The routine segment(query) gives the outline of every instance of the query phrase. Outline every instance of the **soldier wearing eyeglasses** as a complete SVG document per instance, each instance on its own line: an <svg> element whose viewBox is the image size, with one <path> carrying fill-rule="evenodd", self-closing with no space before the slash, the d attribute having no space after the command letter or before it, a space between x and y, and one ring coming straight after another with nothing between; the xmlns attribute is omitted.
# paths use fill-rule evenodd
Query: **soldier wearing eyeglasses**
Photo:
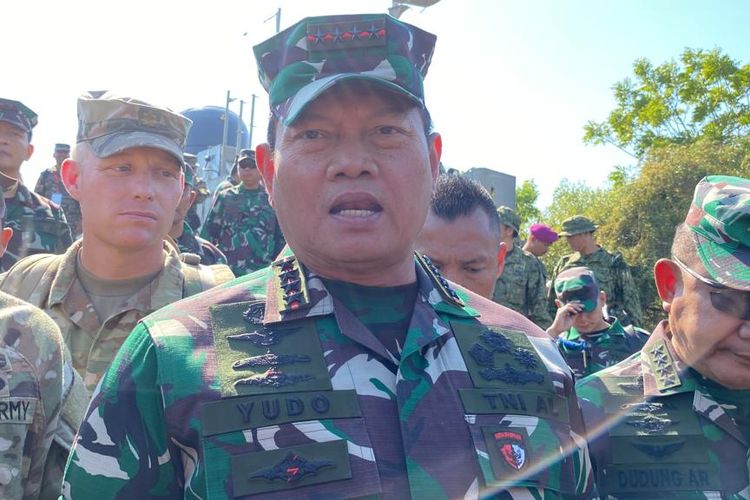
<svg viewBox="0 0 750 500"><path fill-rule="evenodd" d="M632 357L581 381L577 386L584 405L584 413L599 491L605 498L750 498L750 296L750 179L725 176L709 176L699 181L686 220L678 227L673 241L671 258L658 260L654 269L655 281L667 318L658 325L641 351Z"/></svg>
<svg viewBox="0 0 750 500"><path fill-rule="evenodd" d="M238 176L241 183L219 192L204 224L201 236L217 246L226 256L229 265L236 276L242 276L264 267L273 261L285 244L285 241L277 221L275 213L268 200L268 195L262 183L255 159L255 152L249 149L242 149L238 161Z"/></svg>

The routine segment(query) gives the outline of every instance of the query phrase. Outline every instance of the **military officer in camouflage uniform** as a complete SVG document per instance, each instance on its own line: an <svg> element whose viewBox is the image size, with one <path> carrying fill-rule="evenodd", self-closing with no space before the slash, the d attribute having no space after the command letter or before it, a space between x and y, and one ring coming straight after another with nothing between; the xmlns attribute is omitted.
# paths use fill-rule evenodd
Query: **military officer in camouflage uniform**
<svg viewBox="0 0 750 500"><path fill-rule="evenodd" d="M609 314L618 318L623 325L642 325L642 313L638 291L633 281L630 270L621 253L611 253L596 243L594 233L597 227L591 220L581 215L578 215L565 220L562 225L562 230L559 234L566 237L567 241L574 253L563 256L553 270L550 282L552 284L561 271L574 267L587 267L593 271L602 290L607 293L608 301L607 305ZM547 290L548 303L554 312L555 291L551 285Z"/></svg>
<svg viewBox="0 0 750 500"><path fill-rule="evenodd" d="M210 194L206 186L205 181L198 176L199 168L197 162L197 156L185 152L184 157L185 163L190 167L193 181L191 185L195 195L186 215L185 220L188 224L194 233L199 231L202 224L201 219L196 209Z"/></svg>
<svg viewBox="0 0 750 500"><path fill-rule="evenodd" d="M254 150L243 149L238 160L240 184L223 190L219 193L204 223L201 236L215 244L226 256L229 265L236 276L241 276L267 266L278 254L285 245L285 241L277 221L275 212L269 203L266 190L261 181L261 176L258 170Z"/></svg>
<svg viewBox="0 0 750 500"><path fill-rule="evenodd" d="M198 256L202 264L210 265L215 264L227 264L226 257L215 245L195 234L187 219L187 215L189 208L194 206L193 203L196 197L195 184L195 175L192 166L186 161L184 168L185 185L182 196L177 207L174 220L169 234L181 253L190 253Z"/></svg>
<svg viewBox="0 0 750 500"><path fill-rule="evenodd" d="M42 485L48 453L58 424L63 393L63 345L60 331L51 319L38 309L6 293L0 292L0 442L2 446L0 457L0 498L15 499L32 499L41 498ZM1 229L0 253L1 255L13 229ZM0 228L2 228L6 208L4 199L0 197Z"/></svg>
<svg viewBox="0 0 750 500"><path fill-rule="evenodd" d="M587 430L600 493L610 498L708 499L748 499L750 495L750 234L750 179L725 176L709 176L698 182L691 206L684 223L678 227L673 243L671 259L659 259L654 268L655 281L667 318L658 325L643 349L636 355L579 382L579 394L583 399Z"/></svg>
<svg viewBox="0 0 750 500"><path fill-rule="evenodd" d="M40 253L62 253L72 242L71 233L62 210L58 205L30 190L21 181L20 170L22 163L30 158L35 148L31 143L32 129L36 126L38 119L36 114L21 102L0 98L0 183L7 208L5 221L7 226L13 229L13 235L4 255L0 261L0 270L5 271L20 258L28 255Z"/></svg>
<svg viewBox="0 0 750 500"><path fill-rule="evenodd" d="M34 189L35 192L49 199L62 208L71 231L73 239L78 238L81 234L82 229L80 224L81 218L80 207L77 201L71 197L65 188L60 175L60 169L63 161L70 156L70 145L67 144L57 143L54 150L55 165L41 172Z"/></svg>
<svg viewBox="0 0 750 500"><path fill-rule="evenodd" d="M578 379L582 378L621 361L640 350L648 338L648 332L632 326L623 327L617 318L611 316L605 317L603 310L606 305L607 294L600 288L592 271L584 267L577 267L566 270L559 274L554 284L558 309L553 323L546 331L551 337L556 338L562 354Z"/></svg>
<svg viewBox="0 0 750 500"><path fill-rule="evenodd" d="M133 99L106 93L98 97L83 95L78 100L78 141L72 157L63 163L62 176L67 189L81 205L84 236L60 256L36 255L19 261L5 276L1 288L45 310L58 324L72 356L73 365L83 378L89 391L94 388L130 331L142 317L159 308L232 278L227 268L223 274L208 266L192 266L182 262L176 249L164 241L173 220L177 204L183 191L182 147L191 122L180 114Z"/></svg>
<svg viewBox="0 0 750 500"><path fill-rule="evenodd" d="M507 248L503 271L496 283L492 298L496 302L521 313L542 328L547 328L552 322L545 299L546 284L544 267L536 257L522 249L516 240L520 224L520 220L515 211L506 206L500 206L497 210L501 224L501 239Z"/></svg>
<svg viewBox="0 0 750 500"><path fill-rule="evenodd" d="M503 498L581 498L591 491L588 459L571 376L552 340L524 317L462 288L455 289L414 252L414 242L425 220L440 157L440 136L431 132L422 85L433 51L435 36L383 14L307 18L255 48L261 80L270 95L270 142L257 147L259 165L290 247L272 266L164 309L141 322L129 338L93 398L66 472L65 497L176 498L339 498L378 495L382 498L471 498L504 489Z"/></svg>

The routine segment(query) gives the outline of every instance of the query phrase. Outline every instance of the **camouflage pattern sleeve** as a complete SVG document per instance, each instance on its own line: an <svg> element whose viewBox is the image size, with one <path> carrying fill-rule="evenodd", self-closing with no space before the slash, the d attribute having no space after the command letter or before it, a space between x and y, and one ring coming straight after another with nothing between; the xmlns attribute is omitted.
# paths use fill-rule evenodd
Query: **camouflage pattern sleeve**
<svg viewBox="0 0 750 500"><path fill-rule="evenodd" d="M96 390L68 460L63 483L64 499L99 498L138 498L146 494L151 498L176 498L182 494L178 482L183 473L178 472L180 452L168 443L163 410L163 400L158 386L157 365L153 342L145 326L139 324L129 336Z"/></svg>
<svg viewBox="0 0 750 500"><path fill-rule="evenodd" d="M204 222L200 235L203 238L216 245L218 244L221 234L222 226L222 222L224 218L224 199L223 192L218 193L214 202Z"/></svg>
<svg viewBox="0 0 750 500"><path fill-rule="evenodd" d="M545 272L541 262L534 257L529 259L531 272L529 274L529 280L527 292L529 294L528 298L529 310L529 319L543 329L547 328L552 324L552 320L545 296L546 288Z"/></svg>
<svg viewBox="0 0 750 500"><path fill-rule="evenodd" d="M617 254L613 261L616 296L622 297L622 303L617 305L619 311L610 312L612 315L620 317L625 316L622 310L623 308L631 324L638 326L643 325L642 316L642 312L639 294L631 274L629 266L620 254Z"/></svg>
<svg viewBox="0 0 750 500"><path fill-rule="evenodd" d="M47 170L43 170L40 174L37 180L36 184L33 191L47 198L51 198L51 191L50 172Z"/></svg>

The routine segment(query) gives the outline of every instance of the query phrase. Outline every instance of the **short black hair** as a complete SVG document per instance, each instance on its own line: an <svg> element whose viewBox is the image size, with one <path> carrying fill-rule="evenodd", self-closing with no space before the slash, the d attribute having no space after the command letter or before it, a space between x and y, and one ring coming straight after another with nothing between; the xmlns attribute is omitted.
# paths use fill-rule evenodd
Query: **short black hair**
<svg viewBox="0 0 750 500"><path fill-rule="evenodd" d="M375 92L380 92L384 95L391 95L395 101L404 103L404 109L418 106L414 102L403 96L394 92L382 91L383 87L379 84L355 80L347 83L353 85ZM272 111L269 116L269 120L266 139L272 151L275 150L276 140L276 132L279 121L279 116ZM433 124L431 115L426 106L418 107L423 124L425 137L429 138L430 135L433 131Z"/></svg>
<svg viewBox="0 0 750 500"><path fill-rule="evenodd" d="M500 237L500 220L493 199L487 190L478 182L469 178L459 175L444 174L439 177L434 190L431 205L431 210L437 217L449 221L453 221L459 217L471 215L477 209L483 210L487 215L490 221L490 228Z"/></svg>

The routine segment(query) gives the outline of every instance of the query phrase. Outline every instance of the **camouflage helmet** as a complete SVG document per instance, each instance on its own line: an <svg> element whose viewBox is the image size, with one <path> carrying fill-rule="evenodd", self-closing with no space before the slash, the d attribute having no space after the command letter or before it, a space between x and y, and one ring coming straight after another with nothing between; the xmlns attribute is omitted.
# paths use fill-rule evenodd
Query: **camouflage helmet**
<svg viewBox="0 0 750 500"><path fill-rule="evenodd" d="M730 176L709 176L702 179L696 186L691 206L684 222L694 234L697 253L706 270L712 278L723 285L740 290L750 290L750 179Z"/></svg>
<svg viewBox="0 0 750 500"><path fill-rule="evenodd" d="M514 231L514 236L518 234L520 226L520 219L516 212L509 207L505 206L498 206L497 211L500 221L504 226L511 227Z"/></svg>
<svg viewBox="0 0 750 500"><path fill-rule="evenodd" d="M563 221L562 225L562 229L559 233L560 236L572 236L583 233L594 232L598 227L587 217L580 215L576 215Z"/></svg>
<svg viewBox="0 0 750 500"><path fill-rule="evenodd" d="M424 107L423 80L431 62L436 36L385 14L356 14L305 18L282 32L254 47L261 84L269 92L270 110L288 126L296 119L304 107L338 82L355 79L377 83L412 100L420 107Z"/></svg>
<svg viewBox="0 0 750 500"><path fill-rule="evenodd" d="M581 303L584 312L590 312L596 309L599 296L600 288L592 270L586 267L581 266L568 269L559 273L554 282L554 289L557 299L563 304L575 301Z"/></svg>

